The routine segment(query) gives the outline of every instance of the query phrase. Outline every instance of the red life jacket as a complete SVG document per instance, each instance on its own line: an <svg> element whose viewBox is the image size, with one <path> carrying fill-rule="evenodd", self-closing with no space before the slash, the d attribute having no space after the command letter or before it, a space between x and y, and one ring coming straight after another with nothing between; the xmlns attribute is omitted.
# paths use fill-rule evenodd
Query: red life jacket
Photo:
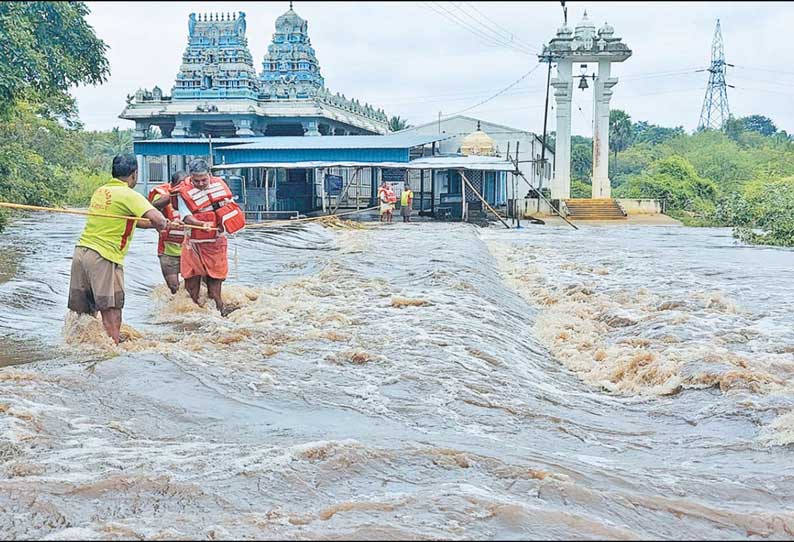
<svg viewBox="0 0 794 542"><path fill-rule="evenodd" d="M389 188L388 188L384 190L384 191L386 195L386 199L387 203L395 203L397 200L396 195L393 189Z"/></svg>
<svg viewBox="0 0 794 542"><path fill-rule="evenodd" d="M203 190L194 187L190 178L186 179L180 186L179 192L193 216L197 220L209 223L218 230L206 231L198 229L190 229L189 237L194 240L215 240L222 231L233 234L245 227L244 213L237 203L233 202L233 193L222 179L217 177L210 177L208 187Z"/></svg>
<svg viewBox="0 0 794 542"><path fill-rule="evenodd" d="M149 193L148 198L150 202L154 202L155 196L158 195L169 199L170 201L162 211L164 216L169 220L176 220L180 218L178 210L177 195L171 190L177 190L181 184L176 187L172 187L169 182L153 188ZM184 231L180 229L163 230L159 233L158 248L158 255L162 255L165 250L165 242L181 244L184 238Z"/></svg>

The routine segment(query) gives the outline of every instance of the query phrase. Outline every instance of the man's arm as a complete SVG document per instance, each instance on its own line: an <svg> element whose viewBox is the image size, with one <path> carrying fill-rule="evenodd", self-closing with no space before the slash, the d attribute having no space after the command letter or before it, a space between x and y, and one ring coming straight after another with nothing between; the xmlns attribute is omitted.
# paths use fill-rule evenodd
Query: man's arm
<svg viewBox="0 0 794 542"><path fill-rule="evenodd" d="M152 202L153 206L157 209L162 212L165 208L170 202L170 198L162 196L161 194L156 194Z"/></svg>
<svg viewBox="0 0 794 542"><path fill-rule="evenodd" d="M181 196L177 198L178 202L178 209L180 216L181 220L184 224L196 226L212 227L212 224L200 221L195 218L190 211Z"/></svg>
<svg viewBox="0 0 794 542"><path fill-rule="evenodd" d="M140 222L137 223L137 227L146 229L147 228L153 228L160 231L166 228L168 224L168 221L160 211L154 208L144 213L142 216L150 221L150 225L143 224Z"/></svg>

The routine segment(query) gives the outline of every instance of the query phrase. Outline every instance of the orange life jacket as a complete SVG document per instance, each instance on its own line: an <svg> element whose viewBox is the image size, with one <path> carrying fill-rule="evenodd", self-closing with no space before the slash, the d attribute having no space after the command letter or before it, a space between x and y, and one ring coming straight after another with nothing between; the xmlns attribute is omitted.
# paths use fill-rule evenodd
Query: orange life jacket
<svg viewBox="0 0 794 542"><path fill-rule="evenodd" d="M181 184L173 188L169 183L165 183L157 186L150 191L148 198L150 202L154 202L155 196L159 195L169 199L170 201L162 211L164 216L169 220L176 220L180 218L178 210L177 194L172 190L177 190ZM159 233L158 248L158 255L162 255L165 250L165 242L181 244L184 238L184 231L180 229L175 229L171 230L163 230Z"/></svg>
<svg viewBox="0 0 794 542"><path fill-rule="evenodd" d="M378 188L378 196L380 199L381 193L385 195L386 203L395 203L397 200L395 192L391 189L382 186Z"/></svg>
<svg viewBox="0 0 794 542"><path fill-rule="evenodd" d="M233 202L233 193L222 179L217 177L210 177L209 183L206 189L202 190L194 187L190 178L186 179L180 186L179 192L186 205L196 220L209 223L218 230L207 231L196 229L190 229L189 237L194 240L215 240L222 231L233 234L245 227L244 213L237 203Z"/></svg>

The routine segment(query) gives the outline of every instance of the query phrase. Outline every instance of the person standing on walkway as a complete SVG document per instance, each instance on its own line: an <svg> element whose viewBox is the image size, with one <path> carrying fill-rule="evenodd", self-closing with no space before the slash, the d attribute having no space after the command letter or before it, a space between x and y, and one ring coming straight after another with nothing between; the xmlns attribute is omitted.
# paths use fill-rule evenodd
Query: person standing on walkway
<svg viewBox="0 0 794 542"><path fill-rule="evenodd" d="M392 221L393 213L396 201L396 196L390 184L384 181L378 190L380 205L381 222L391 223Z"/></svg>
<svg viewBox="0 0 794 542"><path fill-rule="evenodd" d="M132 189L137 185L137 160L134 154L115 155L112 164L112 180L96 189L90 201L89 212L134 217L148 218L148 224L135 220L93 216L89 216L81 236L76 245L72 261L68 301L68 309L77 313L96 316L97 310L101 315L103 326L108 335L117 345L120 341L120 330L125 299L123 266L136 226L140 228L153 228L162 231L170 226L169 221L140 194Z"/></svg>
<svg viewBox="0 0 794 542"><path fill-rule="evenodd" d="M413 192L406 181L405 187L401 195L401 215L403 218L403 222L410 222L410 218L412 210L413 196Z"/></svg>
<svg viewBox="0 0 794 542"><path fill-rule="evenodd" d="M176 293L179 287L180 260L182 244L184 237L184 229L168 229L160 232L157 251L162 273L168 287L172 294ZM172 176L169 183L165 183L154 188L150 193L148 198L155 208L162 212L166 218L172 221L179 220L177 193L182 182L188 175L183 171L177 171Z"/></svg>
<svg viewBox="0 0 794 542"><path fill-rule="evenodd" d="M206 282L209 298L213 300L222 317L231 312L224 305L222 298L222 285L228 274L227 243L227 233L234 233L242 229L245 225L243 212L233 199L233 195L227 184L220 177L211 177L208 163L202 159L193 159L188 166L189 178L182 182L179 192L178 205L180 216L186 225L205 226L208 230L194 229L186 233L181 252L180 270L185 282L185 287L194 302L198 305L202 276Z"/></svg>

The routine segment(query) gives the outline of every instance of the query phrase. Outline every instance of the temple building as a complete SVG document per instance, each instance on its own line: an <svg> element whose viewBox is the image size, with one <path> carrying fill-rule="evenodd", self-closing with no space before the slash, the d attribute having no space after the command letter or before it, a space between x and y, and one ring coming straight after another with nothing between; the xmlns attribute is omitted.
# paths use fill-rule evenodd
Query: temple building
<svg viewBox="0 0 794 542"><path fill-rule="evenodd" d="M135 139L144 139L150 127L157 126L164 138L190 138L201 137L224 138L263 136L375 135L388 133L388 120L384 111L326 89L317 58L308 35L308 23L295 12L290 3L290 9L276 20L275 32L262 63L263 72L257 75L246 37L245 13L190 14L188 24L188 43L170 97L157 86L150 90L140 89L133 95L127 97L127 105L119 117L136 122Z"/></svg>
<svg viewBox="0 0 794 542"><path fill-rule="evenodd" d="M327 91L316 54L308 37L308 24L291 8L276 20L276 29L258 75L247 43L245 14L190 15L188 43L170 97L159 89L139 90L131 96L120 118L136 121L134 151L139 161L139 190L147 194L153 185L166 181L175 170L185 169L190 158L207 158L216 174L224 177L250 220L261 220L348 209L366 209L377 204L377 186L384 181L391 182L399 193L406 185L414 189L417 215L448 219L477 219L484 214L482 198L491 206L501 208L519 195L513 165L506 157L507 141L521 141L522 156L535 157L538 138L528 133L460 116L443 121L443 130L434 123L391 134L384 111ZM162 137L149 138L152 126L160 129Z"/></svg>

